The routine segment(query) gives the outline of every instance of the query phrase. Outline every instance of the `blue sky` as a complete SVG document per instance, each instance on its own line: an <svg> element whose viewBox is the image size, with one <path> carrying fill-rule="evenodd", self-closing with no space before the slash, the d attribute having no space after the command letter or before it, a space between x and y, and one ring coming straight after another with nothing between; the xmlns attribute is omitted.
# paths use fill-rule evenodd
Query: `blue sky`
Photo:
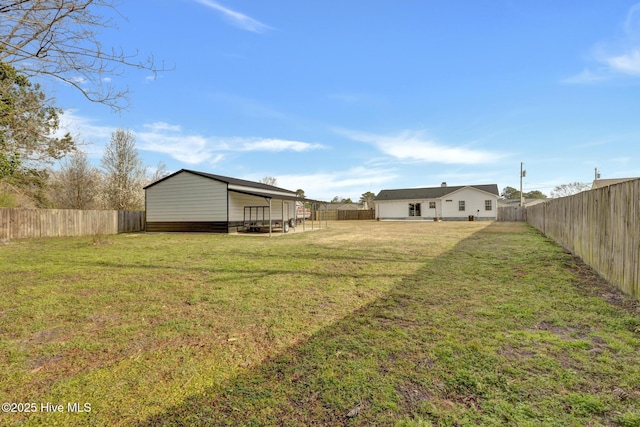
<svg viewBox="0 0 640 427"><path fill-rule="evenodd" d="M315 1L293 0L140 0L123 2L118 9L127 20L117 19L119 30L102 33L103 44L153 57L173 69L154 76L134 68L111 78L114 84L131 88L131 107L118 115L105 106L91 104L70 88L52 81L44 81L45 90L56 97L58 106L64 109L63 127L83 143L96 165L114 129L127 128L135 134L140 155L148 166L164 162L170 172L185 168L252 180L275 176L281 188L305 190L307 197L328 200L336 196L358 200L363 192L397 188L477 184L519 187L520 161L525 163L524 191L539 190L548 195L556 185L577 181L591 183L596 167L603 178L640 177L640 2L613 0L494 0Z"/></svg>

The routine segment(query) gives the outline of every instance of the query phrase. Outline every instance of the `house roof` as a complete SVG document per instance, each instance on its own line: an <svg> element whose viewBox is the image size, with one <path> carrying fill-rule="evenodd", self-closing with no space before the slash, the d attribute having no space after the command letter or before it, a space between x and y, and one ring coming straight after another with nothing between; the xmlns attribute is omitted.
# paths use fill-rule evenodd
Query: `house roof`
<svg viewBox="0 0 640 427"><path fill-rule="evenodd" d="M360 210L364 209L364 205L363 204L353 203L331 203L327 204L327 210L331 211L344 210Z"/></svg>
<svg viewBox="0 0 640 427"><path fill-rule="evenodd" d="M499 193L497 184L489 184L485 185L455 186L446 186L404 189L383 190L376 196L375 201L395 200L416 199L438 199L465 188L471 188L498 196L499 196Z"/></svg>
<svg viewBox="0 0 640 427"><path fill-rule="evenodd" d="M593 181L591 189L595 189L605 187L611 185L620 183L637 179L639 178L618 178L616 179L598 179Z"/></svg>

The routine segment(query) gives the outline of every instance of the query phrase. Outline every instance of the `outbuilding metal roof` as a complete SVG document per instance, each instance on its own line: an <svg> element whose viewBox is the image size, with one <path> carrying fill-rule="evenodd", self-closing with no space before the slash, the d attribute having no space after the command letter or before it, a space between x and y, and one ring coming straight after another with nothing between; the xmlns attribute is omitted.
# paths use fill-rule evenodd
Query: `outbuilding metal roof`
<svg viewBox="0 0 640 427"><path fill-rule="evenodd" d="M459 190L466 188L473 188L488 193L499 196L499 193L497 184L489 184L485 185L453 186L446 186L404 189L399 189L383 190L376 196L375 201L399 200L432 199L438 199Z"/></svg>
<svg viewBox="0 0 640 427"><path fill-rule="evenodd" d="M306 201L320 203L327 203L322 201L299 197L296 192L289 190L273 186L263 183L245 180L186 169L182 169L148 185L144 189L151 187L180 173L187 172L196 175L232 185L243 187L242 189L233 188L229 188L229 191L269 198L273 198L287 200L291 200ZM283 192L288 194L269 193L269 191ZM268 190L266 191L259 191L261 190Z"/></svg>
<svg viewBox="0 0 640 427"><path fill-rule="evenodd" d="M153 186L182 172L186 172L229 184L243 186L252 187L258 189L287 192L295 195L296 192L280 188L262 183L245 180L213 174L197 171L185 169L182 169L148 185L145 189Z"/></svg>

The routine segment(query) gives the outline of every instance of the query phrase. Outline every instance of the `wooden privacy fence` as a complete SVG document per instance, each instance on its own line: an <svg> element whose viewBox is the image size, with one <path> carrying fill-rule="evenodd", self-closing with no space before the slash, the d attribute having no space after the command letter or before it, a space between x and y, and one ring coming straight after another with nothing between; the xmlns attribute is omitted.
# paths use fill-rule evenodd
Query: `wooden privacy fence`
<svg viewBox="0 0 640 427"><path fill-rule="evenodd" d="M526 222L526 213L527 211L525 207L515 206L516 207L511 206L507 207L498 207L497 214L497 220L507 222Z"/></svg>
<svg viewBox="0 0 640 427"><path fill-rule="evenodd" d="M607 280L627 293L640 300L640 179L638 179L584 192L571 196L552 200L527 208L527 222L580 258L597 271Z"/></svg>
<svg viewBox="0 0 640 427"><path fill-rule="evenodd" d="M322 220L328 219L329 220L366 220L375 219L375 210L335 210L331 211L325 210L319 210L315 212L315 219Z"/></svg>
<svg viewBox="0 0 640 427"><path fill-rule="evenodd" d="M337 213L337 220L368 220L375 219L375 210L338 210Z"/></svg>
<svg viewBox="0 0 640 427"><path fill-rule="evenodd" d="M89 210L41 209L30 209L0 208L0 239L13 239L43 237L52 237L98 235L116 234L124 232L144 231L145 217L145 211Z"/></svg>

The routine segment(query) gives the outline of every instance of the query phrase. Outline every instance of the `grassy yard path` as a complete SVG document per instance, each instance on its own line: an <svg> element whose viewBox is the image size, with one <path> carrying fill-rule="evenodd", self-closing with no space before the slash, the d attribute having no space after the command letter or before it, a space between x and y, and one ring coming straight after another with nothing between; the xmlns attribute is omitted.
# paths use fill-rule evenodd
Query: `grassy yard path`
<svg viewBox="0 0 640 427"><path fill-rule="evenodd" d="M640 316L637 303L615 291L575 259L524 224L338 222L328 230L269 238L241 236L179 235L119 235L97 245L89 238L20 241L0 247L0 281L4 297L0 302L0 392L3 402L33 402L38 405L36 413L0 413L0 425L362 425L418 426L441 425L607 425L640 426ZM70 413L68 403L90 403L91 412ZM62 414L40 410L45 402L65 405Z"/></svg>

